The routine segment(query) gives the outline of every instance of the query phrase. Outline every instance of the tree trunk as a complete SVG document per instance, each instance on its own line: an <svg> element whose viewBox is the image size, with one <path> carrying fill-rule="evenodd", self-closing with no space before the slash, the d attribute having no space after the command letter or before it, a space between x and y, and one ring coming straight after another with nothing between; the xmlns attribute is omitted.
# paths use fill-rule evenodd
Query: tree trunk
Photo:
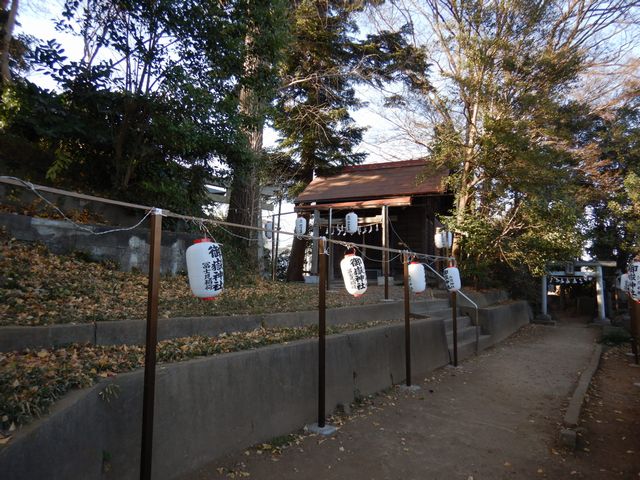
<svg viewBox="0 0 640 480"><path fill-rule="evenodd" d="M1 83L6 85L12 82L9 66L10 60L10 48L19 4L19 0L13 0L9 12L6 24L4 26L4 36L2 40L2 50L0 60L0 75ZM8 0L3 0L2 5L4 11L8 5Z"/></svg>
<svg viewBox="0 0 640 480"><path fill-rule="evenodd" d="M477 120L480 107L477 99L472 105L466 104L465 109L468 113L467 117L468 119L465 130L465 143L463 157L463 169L456 211L456 223L460 225L469 211L471 200L473 195L474 169L473 160L474 150L477 134ZM461 250L461 239L456 235L454 241L452 248L452 255L458 260L460 260Z"/></svg>
<svg viewBox="0 0 640 480"><path fill-rule="evenodd" d="M239 105L240 111L247 121L247 126L243 128L243 133L247 141L248 151L241 152L234 165L229 207L227 218L228 222L258 227L261 225L260 189L260 157L262 152L263 140L264 117L262 100L250 87L242 86L240 92ZM259 232L238 228L233 232L250 240L242 242L247 251L247 258L251 260L251 264L258 265L258 273L262 273L264 268L259 249L252 251L252 240L259 238ZM244 73L247 78L255 75L261 60L258 56L252 53L255 40L259 33L251 29L245 39L248 53L244 66Z"/></svg>
<svg viewBox="0 0 640 480"><path fill-rule="evenodd" d="M289 260L289 264L287 270L287 281L303 281L304 279L303 274L306 248L308 244L308 240L294 237L292 248ZM303 215L307 220L307 226L310 215L308 214Z"/></svg>

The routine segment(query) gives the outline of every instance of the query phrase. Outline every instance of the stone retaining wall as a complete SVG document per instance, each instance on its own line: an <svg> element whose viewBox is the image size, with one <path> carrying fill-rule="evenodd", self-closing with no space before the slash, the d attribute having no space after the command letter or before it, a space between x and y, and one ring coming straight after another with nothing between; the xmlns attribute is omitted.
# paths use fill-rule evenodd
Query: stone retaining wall
<svg viewBox="0 0 640 480"><path fill-rule="evenodd" d="M156 383L154 459L153 474L156 480L173 479L225 455L294 431L315 420L317 404L317 343L316 339L176 363L159 365ZM73 392L57 403L49 415L18 431L7 445L0 447L0 471L7 480L29 480L39 478L51 480L125 480L138 478L140 444L143 371L139 370L104 380L92 388ZM401 323L330 336L327 340L327 414L339 405L348 407L357 397L374 393L404 381L404 331ZM412 320L412 371L416 382L433 370L447 364L449 360L444 319ZM492 336L482 347L495 344L529 321L531 313L526 302L513 302L481 309L479 318L484 332ZM343 324L340 312L348 309L337 309L328 317ZM371 305L371 309L396 308L391 305Z"/></svg>
<svg viewBox="0 0 640 480"><path fill-rule="evenodd" d="M521 300L495 305L491 305L478 309L478 321L483 335L491 335L491 340L490 344L493 345L503 340L519 329L519 328L533 320L533 313L529 304L526 301ZM474 319L476 314L475 307L467 306L460 309L463 314L467 314L470 318Z"/></svg>
<svg viewBox="0 0 640 480"><path fill-rule="evenodd" d="M146 321L141 320L123 320L119 321L104 321L91 324L55 325L47 326L18 326L0 327L0 351L15 351L27 348L53 348L75 343L83 343L103 345L144 344L145 338ZM272 314L159 319L158 340L197 335L217 335L223 332L248 331L261 327L291 327L318 324L318 310L299 312L288 312ZM403 302L388 303L328 309L326 319L329 326L333 325L397 319L403 318ZM440 305L444 308L447 304L447 300L431 300L433 301L414 302L414 304L429 304L436 308Z"/></svg>
<svg viewBox="0 0 640 480"><path fill-rule="evenodd" d="M157 480L172 479L224 455L296 430L316 420L317 404L317 340L305 340L282 345L159 366L156 384L153 478ZM40 478L50 480L125 480L138 478L140 448L143 371L138 371L103 381L92 388L75 392L58 403L50 415L19 432L0 452L0 470L6 480L31 480ZM348 406L357 396L374 393L404 380L404 337L402 325L392 325L332 336L327 339L327 414L338 405ZM443 321L422 320L412 323L412 365L414 378L418 379L449 362ZM105 393L109 385L117 386L117 397Z"/></svg>
<svg viewBox="0 0 640 480"><path fill-rule="evenodd" d="M0 214L0 226L6 228L9 233L18 240L44 243L51 252L58 254L68 254L74 252L82 252L95 261L109 260L115 262L121 271L130 271L134 269L146 272L148 268L149 246L148 242L149 230L144 227L97 236L78 229L68 222L13 214ZM186 271L185 251L195 238L202 235L163 231L162 236L161 263L161 273L174 275L179 272ZM110 230L115 227L93 226L96 232Z"/></svg>

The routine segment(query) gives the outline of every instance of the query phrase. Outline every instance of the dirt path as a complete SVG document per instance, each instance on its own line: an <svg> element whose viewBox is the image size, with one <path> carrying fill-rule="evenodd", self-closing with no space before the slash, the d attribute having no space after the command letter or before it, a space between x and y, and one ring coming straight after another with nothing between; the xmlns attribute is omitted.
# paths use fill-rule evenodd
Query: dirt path
<svg viewBox="0 0 640 480"><path fill-rule="evenodd" d="M445 479L612 478L585 475L580 460L557 446L557 438L564 411L579 375L588 362L598 331L581 323L563 322L556 327L529 325L502 344L465 363L459 369L445 368L419 383L421 388L418 392L408 393L397 388L355 407L349 416L334 419L340 426L338 433L329 438L306 434L294 436L292 445L273 454L274 444L264 445L221 460L184 479L193 480L249 477L259 479L332 479L403 480Z"/></svg>

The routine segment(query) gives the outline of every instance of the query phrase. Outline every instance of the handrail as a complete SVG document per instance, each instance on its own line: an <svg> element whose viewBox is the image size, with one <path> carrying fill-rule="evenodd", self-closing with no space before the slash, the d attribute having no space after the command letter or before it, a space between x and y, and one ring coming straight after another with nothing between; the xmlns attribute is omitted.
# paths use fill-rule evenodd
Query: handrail
<svg viewBox="0 0 640 480"><path fill-rule="evenodd" d="M475 344L476 355L478 354L479 350L479 307L470 297L460 290L456 293L458 293L462 296L468 301L475 307L475 320L474 322L476 338L476 346ZM422 263L441 279L445 282L445 278L430 265L427 263Z"/></svg>

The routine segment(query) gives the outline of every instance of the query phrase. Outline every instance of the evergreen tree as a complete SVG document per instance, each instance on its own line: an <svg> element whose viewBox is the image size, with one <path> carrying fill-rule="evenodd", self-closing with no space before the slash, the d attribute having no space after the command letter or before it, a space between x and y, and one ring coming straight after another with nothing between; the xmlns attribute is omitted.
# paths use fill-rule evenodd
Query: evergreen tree
<svg viewBox="0 0 640 480"><path fill-rule="evenodd" d="M231 191L227 221L243 225L260 226L261 216L260 196L265 157L263 150L263 131L266 120L270 113L278 84L277 67L281 58L283 49L288 39L288 4L286 0L269 1L271 2L249 0L238 3L236 10L242 19L244 41L243 50L243 69L237 89L240 135L236 146L226 160L231 170ZM246 257L251 263L255 263L256 251L251 252L251 240L241 246L246 252ZM262 236L253 231L237 230L238 235L260 241ZM261 262L257 268L262 269Z"/></svg>
<svg viewBox="0 0 640 480"><path fill-rule="evenodd" d="M412 19L417 32L416 43L424 46L436 67L434 83L440 87L423 95L408 95L399 100L407 115L406 130L423 144L429 146L430 156L436 164L448 166L454 173L449 179L449 185L456 195L455 209L447 223L458 232L454 252L466 267L473 266L477 275L488 276L490 272L517 271L540 273L549 260L571 258L580 255L582 244L581 227L584 199L581 195L580 155L576 155L581 127L573 118L583 107L569 100L572 91L589 65L594 64L609 34L621 19L632 12L635 4L623 0L612 3L595 0L580 0L576 2L528 2L517 0L494 2L435 0L393 1L393 7Z"/></svg>
<svg viewBox="0 0 640 480"><path fill-rule="evenodd" d="M84 45L82 58L69 58L56 40L41 41L32 53L33 65L48 74L59 86L59 92L45 91L22 79L4 89L0 125L3 133L2 156L10 171L19 173L24 165L39 163L31 171L58 185L92 191L199 215L206 200L204 185L213 175L212 161L218 159L223 161L235 151L239 121L236 90L242 67L242 20L233 3L199 2L194 0L149 2L145 1L117 2L102 0L67 1L56 28L77 35ZM216 53L203 56L203 51Z"/></svg>
<svg viewBox="0 0 640 480"><path fill-rule="evenodd" d="M350 113L362 105L355 92L355 85L366 82L374 85L400 80L424 91L430 88L426 78L427 67L424 55L419 49L411 48L404 38L411 30L404 28L359 38L355 15L363 10L370 2L351 2L320 0L302 0L293 2L291 20L293 40L287 49L282 71L283 85L278 95L274 125L280 135L280 155L275 157L275 170L289 181L289 196L295 196L317 175L328 175L346 166L361 163L367 154L355 151L355 147L360 143L365 129L355 124ZM294 239L287 280L302 280L302 265L306 241Z"/></svg>
<svg viewBox="0 0 640 480"><path fill-rule="evenodd" d="M587 237L591 240L587 250L591 256L597 259L615 259L620 269L624 271L629 261L640 252L640 105L637 98L627 104L617 109L614 115L604 117L591 115L592 127L585 136L585 146L594 156L583 163L583 176L587 201L588 224Z"/></svg>

